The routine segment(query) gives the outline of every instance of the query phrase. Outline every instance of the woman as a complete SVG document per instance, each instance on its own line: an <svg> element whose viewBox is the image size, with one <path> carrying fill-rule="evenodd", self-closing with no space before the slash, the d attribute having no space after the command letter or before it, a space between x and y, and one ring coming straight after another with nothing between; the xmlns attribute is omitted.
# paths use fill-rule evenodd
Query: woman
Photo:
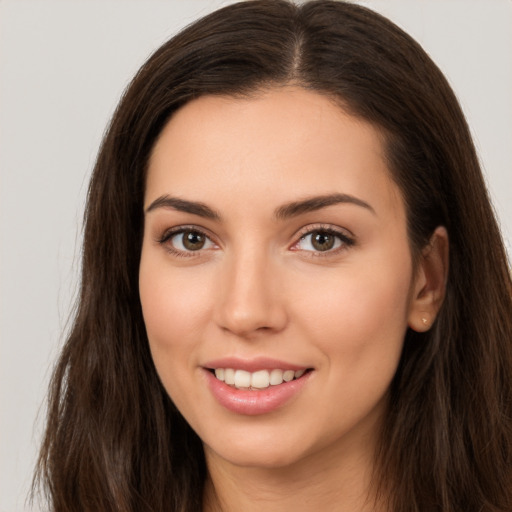
<svg viewBox="0 0 512 512"><path fill-rule="evenodd" d="M104 141L90 185L85 227L81 295L75 322L53 378L46 435L38 475L48 489L52 510L293 510L472 511L511 510L512 298L506 257L465 119L445 78L417 44L389 21L361 6L324 0L301 5L265 0L231 5L198 21L160 48L140 70L120 103Z"/></svg>

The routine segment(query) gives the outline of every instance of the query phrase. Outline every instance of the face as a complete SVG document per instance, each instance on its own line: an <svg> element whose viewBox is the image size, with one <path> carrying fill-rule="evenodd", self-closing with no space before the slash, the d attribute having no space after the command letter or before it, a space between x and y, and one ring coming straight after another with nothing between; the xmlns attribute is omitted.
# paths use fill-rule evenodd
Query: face
<svg viewBox="0 0 512 512"><path fill-rule="evenodd" d="M140 295L152 356L163 385L180 411L203 441L208 460L217 458L244 466L283 467L340 453L362 456L373 446L386 406L387 391L396 370L412 306L413 271L406 230L406 217L402 196L386 168L380 136L372 126L345 113L327 97L297 88L287 87L263 92L249 99L209 96L194 100L178 111L166 126L154 148L150 161L145 194L145 228L140 266Z"/></svg>

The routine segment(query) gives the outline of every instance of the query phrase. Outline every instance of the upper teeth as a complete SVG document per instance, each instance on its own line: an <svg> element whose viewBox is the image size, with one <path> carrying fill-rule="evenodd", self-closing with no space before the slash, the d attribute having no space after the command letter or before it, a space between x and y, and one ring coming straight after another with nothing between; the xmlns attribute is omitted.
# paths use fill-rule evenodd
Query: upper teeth
<svg viewBox="0 0 512 512"><path fill-rule="evenodd" d="M229 368L217 368L215 371L215 376L222 381L237 388L250 389L248 388L263 389L273 385L278 385L300 377L305 373L305 369L295 371L291 370L271 369L273 370L260 370L252 373L244 370L236 370Z"/></svg>

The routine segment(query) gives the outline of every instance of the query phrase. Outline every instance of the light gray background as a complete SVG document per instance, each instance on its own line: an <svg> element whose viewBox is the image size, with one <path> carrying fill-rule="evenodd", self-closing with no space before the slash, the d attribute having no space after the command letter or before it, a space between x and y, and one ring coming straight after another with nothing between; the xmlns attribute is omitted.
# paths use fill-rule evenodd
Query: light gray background
<svg viewBox="0 0 512 512"><path fill-rule="evenodd" d="M76 289L80 250L80 227L87 182L104 129L125 85L150 53L179 28L228 1L210 0L127 1L123 0L13 0L0 2L0 365L0 512L31 510L25 502L44 418L43 402L51 367L58 353ZM512 0L376 0L363 2L390 17L420 41L448 77L460 99L472 127L509 251L511 255L512 225Z"/></svg>

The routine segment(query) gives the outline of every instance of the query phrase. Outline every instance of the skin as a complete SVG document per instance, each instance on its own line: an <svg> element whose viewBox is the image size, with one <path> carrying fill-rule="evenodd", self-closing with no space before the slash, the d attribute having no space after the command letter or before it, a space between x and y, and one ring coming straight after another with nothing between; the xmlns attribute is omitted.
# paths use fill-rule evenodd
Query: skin
<svg viewBox="0 0 512 512"><path fill-rule="evenodd" d="M406 329L427 330L440 306L446 274L447 242L445 230L437 229L417 268L413 268L406 227L406 213L401 193L385 165L381 136L373 126L343 112L328 97L292 86L262 91L249 98L202 97L189 103L177 112L163 130L150 159L145 196L145 229L140 266L140 295L152 356L165 389L203 442L209 473L205 494L205 510L335 510L339 511L380 510L369 494L375 446L386 409L388 389L398 364ZM226 355L248 360L262 355L313 369L303 389L283 406L269 413L249 416L228 411L214 397L206 384L204 364ZM341 202L284 218L275 215L283 205L335 193L348 195L368 205ZM192 226L208 235L203 250L185 250L180 234L165 238L171 228ZM220 216L211 218L154 202L165 195L203 204ZM341 233L332 250L316 251L308 232L327 228Z"/></svg>

